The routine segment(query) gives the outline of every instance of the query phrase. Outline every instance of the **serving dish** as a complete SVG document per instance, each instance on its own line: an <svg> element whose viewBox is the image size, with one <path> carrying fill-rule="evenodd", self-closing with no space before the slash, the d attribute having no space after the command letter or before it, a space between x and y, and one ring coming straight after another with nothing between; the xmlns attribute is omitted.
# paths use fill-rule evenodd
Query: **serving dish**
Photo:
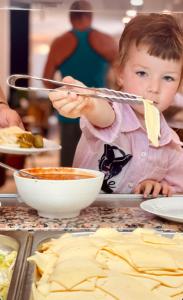
<svg viewBox="0 0 183 300"><path fill-rule="evenodd" d="M23 169L23 170L39 178L34 179L22 176L17 172L14 173L14 177L19 196L23 202L37 210L39 215L48 218L71 218L79 215L81 209L83 209L90 205L96 198L101 188L104 176L102 172L87 169L73 168L61 167L55 168L49 167L51 168L42 167L44 168L35 168Z"/></svg>
<svg viewBox="0 0 183 300"><path fill-rule="evenodd" d="M162 280L169 284L174 288L175 293L180 292L180 299L178 297L175 299L181 300L182 295L180 291L181 283L180 281L183 281L183 273L182 269L177 278L175 277L176 271L169 269L164 269L166 275L162 277L161 269L163 271L162 267L165 261L165 260L160 257L161 261L161 268L159 268L159 260L156 264L157 268L153 268L151 272L146 274L152 274L153 279L155 282L151 282L152 278L148 281L148 275L144 277L140 276L140 278L146 278L145 284L147 284L146 288L143 286L142 290L147 288L147 286L152 288L152 283L158 289L161 279ZM177 235L172 233L154 232L157 234L157 239L154 238L151 231L147 229L145 230L141 229L137 229L135 234L137 237L141 235L141 230L142 230L144 237L143 237L148 246L148 239L150 243L149 247L151 247L151 242L152 242L156 245L160 245L154 249L161 252L161 246L160 248L161 243L165 245L165 249L172 246L173 248L174 239L179 245L179 237L181 237L180 244L179 246L183 247L183 238L181 234ZM29 262L28 270L26 278L26 284L25 284L21 300L25 299L30 300L37 300L32 293L32 284L37 281L37 268L35 268L35 265ZM33 244L31 254L32 255L37 251L39 251L45 243L49 243L52 238L57 238L64 233L62 231L58 232L51 231L53 232L36 232L34 236ZM94 232L88 232L84 231L82 232L78 231L80 232L72 233L72 237L79 238L85 237L89 235L92 236ZM132 232L123 232L123 235L128 244L133 243L133 239ZM161 299L153 292L149 299L157 300L162 299L167 299L165 300L172 299L172 300L175 298L166 297L162 298L163 294L161 290ZM131 280L132 278L130 274L125 270L124 274L124 279ZM138 286L140 283L133 278L137 284L135 287L137 295L139 296L138 291L139 293ZM122 300L121 296L116 298L110 297L104 299L117 299ZM79 242L74 243L80 252ZM173 279L173 281L169 282L169 279L166 277L170 275ZM134 253L138 253L138 249L137 244L134 244L136 249ZM122 287L118 291L118 295L121 295ZM46 296L39 299L52 299ZM150 253L147 253L146 257L154 255ZM157 270L157 275L153 275L153 271ZM83 257L81 254L80 258L85 259L85 254ZM56 246L55 251L59 251L60 250ZM79 298L70 298L66 298L75 300ZM142 263L146 263L146 259L144 259ZM111 232L109 228L109 239ZM104 284L105 289L109 287ZM137 254L137 260L140 258ZM129 299L134 299L129 296L128 300ZM86 299L94 299L90 297ZM146 299L144 298L140 298L136 297L139 299ZM155 256L155 259L160 259ZM172 294L173 289L170 289ZM65 256L64 260L66 259L67 255ZM118 234L122 234L119 231ZM100 243L100 239L97 241ZM161 276L158 279L157 276ZM61 299L64 299L62 295ZM114 233L114 238L116 238L115 235ZM160 238L162 239L160 243ZM117 263L116 267L118 265L118 261ZM118 251L118 248L115 249ZM125 284L124 282L121 284ZM105 230L104 235L105 237ZM145 257L145 251L144 254ZM182 263L179 264L182 265ZM82 239L81 242L82 244ZM71 248L66 248L69 249ZM74 255L75 257L75 252ZM59 261L57 264L58 265ZM117 288L118 284L116 287ZM169 288L168 291L169 293ZM53 298L56 299L58 298ZM103 299L105 298L100 298Z"/></svg>
<svg viewBox="0 0 183 300"><path fill-rule="evenodd" d="M26 261L26 257L30 254L32 239L30 235L26 232L12 231L0 231L0 250L7 251L7 252L16 251L17 253L16 260L13 268L13 272L11 277L10 284L8 289L7 300L20 300L19 295L20 291L23 287L23 282L26 271L27 264Z"/></svg>
<svg viewBox="0 0 183 300"><path fill-rule="evenodd" d="M53 141L45 138L43 140L44 145L43 148L34 148L36 147L29 148L21 148L17 146L17 147L9 145L0 145L0 153L10 154L23 155L28 155L37 154L49 151L53 151L60 150L62 146Z"/></svg>

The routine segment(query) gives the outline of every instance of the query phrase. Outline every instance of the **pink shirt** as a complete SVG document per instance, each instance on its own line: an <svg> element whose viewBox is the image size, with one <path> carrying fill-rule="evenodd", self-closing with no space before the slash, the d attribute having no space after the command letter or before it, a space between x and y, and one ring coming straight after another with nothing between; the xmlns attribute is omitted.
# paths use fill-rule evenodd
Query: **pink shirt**
<svg viewBox="0 0 183 300"><path fill-rule="evenodd" d="M116 118L112 126L103 129L95 127L84 117L81 118L81 123L82 135L77 148L73 166L83 168L100 170L105 173L104 183L102 189L108 193L131 193L138 183L146 179L153 179L159 181L166 180L172 187L173 192L183 192L183 151L180 140L176 133L170 128L161 114L161 135L159 147L154 147L148 140L146 132L143 128L131 107L127 104L114 103L113 106L116 114Z"/></svg>

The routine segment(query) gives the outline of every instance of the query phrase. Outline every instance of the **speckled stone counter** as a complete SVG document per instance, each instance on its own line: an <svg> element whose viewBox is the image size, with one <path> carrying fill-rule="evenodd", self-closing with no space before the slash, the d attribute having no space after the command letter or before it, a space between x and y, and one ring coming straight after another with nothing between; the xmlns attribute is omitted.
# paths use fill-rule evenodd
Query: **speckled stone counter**
<svg viewBox="0 0 183 300"><path fill-rule="evenodd" d="M117 228L121 230L132 230L138 227L153 228L157 230L169 232L176 232L174 231L183 232L183 223L178 223L164 220L149 213L144 212L140 207L123 207L115 203L107 203L103 206L94 203L93 206L89 207L82 211L80 215L77 217L69 219L47 219L39 216L35 210L25 206L4 206L0 208L0 230L28 230L32 231L41 230L57 230L76 231L81 230L92 231L102 227L108 227Z"/></svg>

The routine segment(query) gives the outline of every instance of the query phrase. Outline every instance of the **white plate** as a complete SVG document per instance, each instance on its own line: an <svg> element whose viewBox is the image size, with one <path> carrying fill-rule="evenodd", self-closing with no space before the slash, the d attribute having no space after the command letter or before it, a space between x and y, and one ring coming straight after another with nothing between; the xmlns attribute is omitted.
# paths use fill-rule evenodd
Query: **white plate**
<svg viewBox="0 0 183 300"><path fill-rule="evenodd" d="M42 148L34 148L36 147L30 148L21 148L13 146L7 145L0 145L0 153L12 154L27 155L32 154L36 154L48 151L53 151L62 149L61 148L61 146L55 142L51 140L45 139L44 137L43 141L44 143L44 147Z"/></svg>
<svg viewBox="0 0 183 300"><path fill-rule="evenodd" d="M162 197L164 198L159 198L143 201L140 205L141 208L146 211L166 219L169 220L178 222L183 223L183 197Z"/></svg>

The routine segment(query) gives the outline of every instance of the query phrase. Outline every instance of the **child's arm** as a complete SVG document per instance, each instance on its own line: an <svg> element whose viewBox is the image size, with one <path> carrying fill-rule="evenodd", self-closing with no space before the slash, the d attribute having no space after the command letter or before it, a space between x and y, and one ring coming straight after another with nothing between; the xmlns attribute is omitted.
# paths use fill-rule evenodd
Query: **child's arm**
<svg viewBox="0 0 183 300"><path fill-rule="evenodd" d="M72 92L72 88L69 93L63 89L58 89L48 95L52 103L54 108L62 115L69 118L75 118L79 117L84 116L95 126L102 128L108 127L114 122L115 118L115 114L113 109L111 105L105 100L97 99L89 97L83 96L77 96L76 93ZM82 85L82 83L76 80L71 77L66 77L62 80L67 83L79 84ZM75 88L73 89L77 91L84 93L89 93L91 92L83 89Z"/></svg>
<svg viewBox="0 0 183 300"><path fill-rule="evenodd" d="M143 194L143 197L146 198L150 195L154 198L158 197L158 196L160 193L165 196L171 196L172 194L172 190L169 184L165 181L160 182L153 180L143 180L145 181L140 182L135 188L133 192L136 194Z"/></svg>

